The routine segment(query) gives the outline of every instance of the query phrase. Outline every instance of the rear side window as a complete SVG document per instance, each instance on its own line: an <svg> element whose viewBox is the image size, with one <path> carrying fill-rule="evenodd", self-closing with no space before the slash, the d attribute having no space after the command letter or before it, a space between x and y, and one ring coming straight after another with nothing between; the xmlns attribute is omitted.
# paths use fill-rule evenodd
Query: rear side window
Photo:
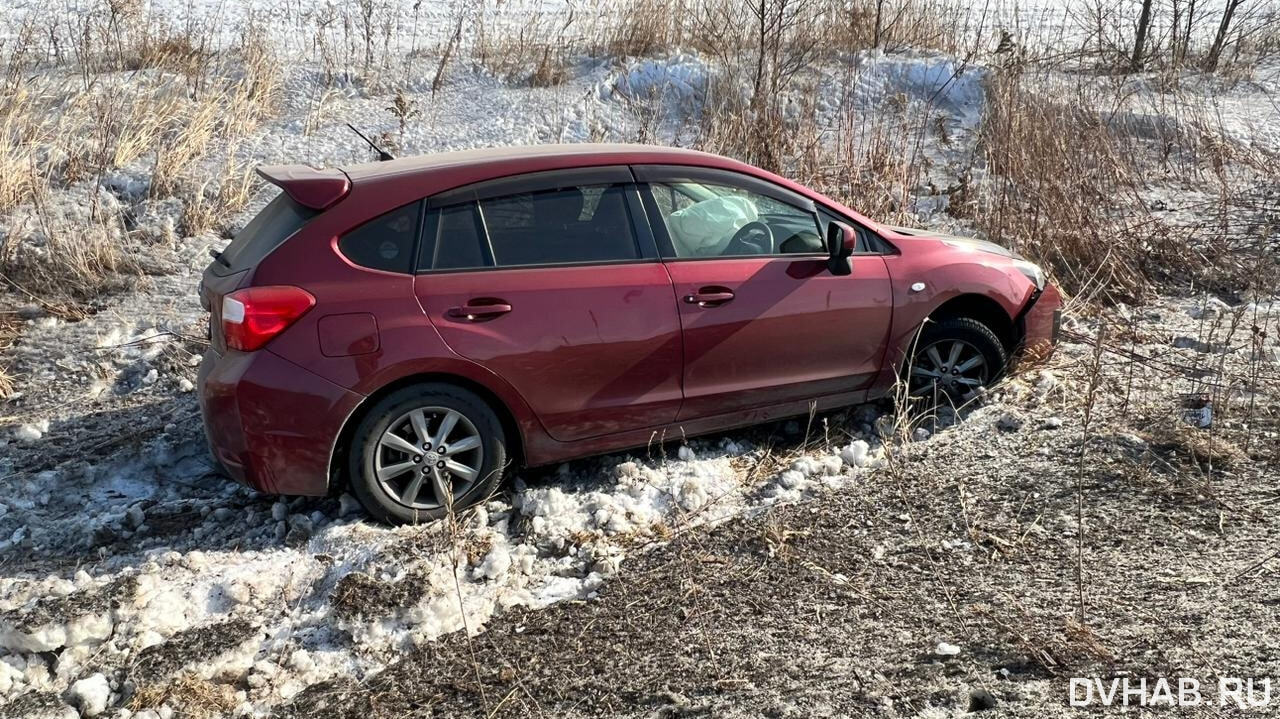
<svg viewBox="0 0 1280 719"><path fill-rule="evenodd" d="M282 191L260 211L234 238L221 254L221 262L215 262L212 267L215 274L224 275L253 267L319 213L296 202Z"/></svg>
<svg viewBox="0 0 1280 719"><path fill-rule="evenodd" d="M423 270L452 270L488 267L512 267L635 260L641 258L627 202L627 185L613 184L582 186L501 196L442 208L428 216L418 267Z"/></svg>
<svg viewBox="0 0 1280 719"><path fill-rule="evenodd" d="M640 255L627 206L625 185L590 185L535 192L481 200L479 205L496 265L500 267L637 260Z"/></svg>
<svg viewBox="0 0 1280 719"><path fill-rule="evenodd" d="M351 262L368 268L386 271L406 273L412 271L412 256L419 227L422 202L418 201L383 214L347 233L339 239L339 249Z"/></svg>

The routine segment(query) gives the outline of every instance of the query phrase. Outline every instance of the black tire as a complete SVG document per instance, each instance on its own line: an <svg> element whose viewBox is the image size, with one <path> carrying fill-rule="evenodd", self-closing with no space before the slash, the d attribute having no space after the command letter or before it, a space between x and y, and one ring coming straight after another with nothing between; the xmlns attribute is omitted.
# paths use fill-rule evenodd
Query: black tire
<svg viewBox="0 0 1280 719"><path fill-rule="evenodd" d="M1004 345L992 329L977 320L965 316L926 323L912 347L912 359L909 367L904 369L904 376L908 378L908 388L912 397L947 399L954 403L966 401L979 386L990 386L1001 378L1008 367L1009 355ZM928 379L919 376L919 370L934 371L938 369L931 358L930 349L949 348L958 342L980 355L987 372L979 385L960 383L976 381L977 377L962 377L955 367L948 367L944 362L941 369L946 370L945 376ZM933 391L922 392L918 382L932 385ZM955 363L963 367L965 361Z"/></svg>
<svg viewBox="0 0 1280 719"><path fill-rule="evenodd" d="M392 524L422 523L447 516L450 510L457 511L485 500L503 480L508 460L505 434L500 420L488 403L472 392L447 383L425 383L400 389L377 401L363 417L352 436L348 465L351 489L369 514L380 521ZM419 464L386 481L380 480L375 467L379 461L386 462L388 451L405 462L429 462L439 458L442 464L451 457L424 452L414 458L384 443L387 433L398 431L411 437L405 430L391 427L394 422L400 427L414 411L423 408L443 409L458 413L463 419L450 426L462 426L467 434L473 428L478 439L479 474L456 496L442 502L433 501L438 487L428 479L419 480L433 495L427 507L405 504L400 496L417 475ZM423 411L429 426L440 427L444 413ZM444 486L462 486L446 478ZM423 474L431 478L429 466L423 468Z"/></svg>

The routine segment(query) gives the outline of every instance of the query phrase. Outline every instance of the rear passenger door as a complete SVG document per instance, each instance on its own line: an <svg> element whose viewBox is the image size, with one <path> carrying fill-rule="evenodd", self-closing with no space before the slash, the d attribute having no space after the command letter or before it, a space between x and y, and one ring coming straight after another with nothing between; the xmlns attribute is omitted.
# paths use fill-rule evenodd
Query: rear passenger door
<svg viewBox="0 0 1280 719"><path fill-rule="evenodd" d="M483 183L430 197L414 286L420 302L446 343L455 352L496 372L521 393L554 439L569 441L674 422L681 402L682 355L680 326L671 281L657 254L630 171L625 166L539 173Z"/></svg>

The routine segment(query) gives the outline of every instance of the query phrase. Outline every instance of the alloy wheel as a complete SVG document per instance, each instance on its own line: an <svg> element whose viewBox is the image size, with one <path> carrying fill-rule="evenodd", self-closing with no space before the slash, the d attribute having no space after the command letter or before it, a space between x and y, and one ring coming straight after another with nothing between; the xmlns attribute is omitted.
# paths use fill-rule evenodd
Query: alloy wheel
<svg viewBox="0 0 1280 719"><path fill-rule="evenodd" d="M916 354L910 373L910 396L923 396L939 391L953 397L967 397L989 382L991 374L986 358L978 348L966 341L955 339L945 339L926 346Z"/></svg>
<svg viewBox="0 0 1280 719"><path fill-rule="evenodd" d="M374 467L376 478L388 495L403 505L415 509L434 509L451 506L455 498L462 496L479 480L484 460L483 441L474 423L459 411L445 407L432 406L409 410L390 423L379 439L375 452Z"/></svg>

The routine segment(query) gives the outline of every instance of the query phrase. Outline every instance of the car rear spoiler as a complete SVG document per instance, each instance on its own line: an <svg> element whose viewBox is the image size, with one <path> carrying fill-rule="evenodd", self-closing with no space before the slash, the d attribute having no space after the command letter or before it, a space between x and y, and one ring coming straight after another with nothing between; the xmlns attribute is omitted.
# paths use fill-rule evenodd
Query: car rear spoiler
<svg viewBox="0 0 1280 719"><path fill-rule="evenodd" d="M349 193L351 184L349 177L339 169L318 169L303 165L278 165L274 166L260 166L255 169L260 176L279 187L295 201L303 206L319 211L329 208L345 197Z"/></svg>

